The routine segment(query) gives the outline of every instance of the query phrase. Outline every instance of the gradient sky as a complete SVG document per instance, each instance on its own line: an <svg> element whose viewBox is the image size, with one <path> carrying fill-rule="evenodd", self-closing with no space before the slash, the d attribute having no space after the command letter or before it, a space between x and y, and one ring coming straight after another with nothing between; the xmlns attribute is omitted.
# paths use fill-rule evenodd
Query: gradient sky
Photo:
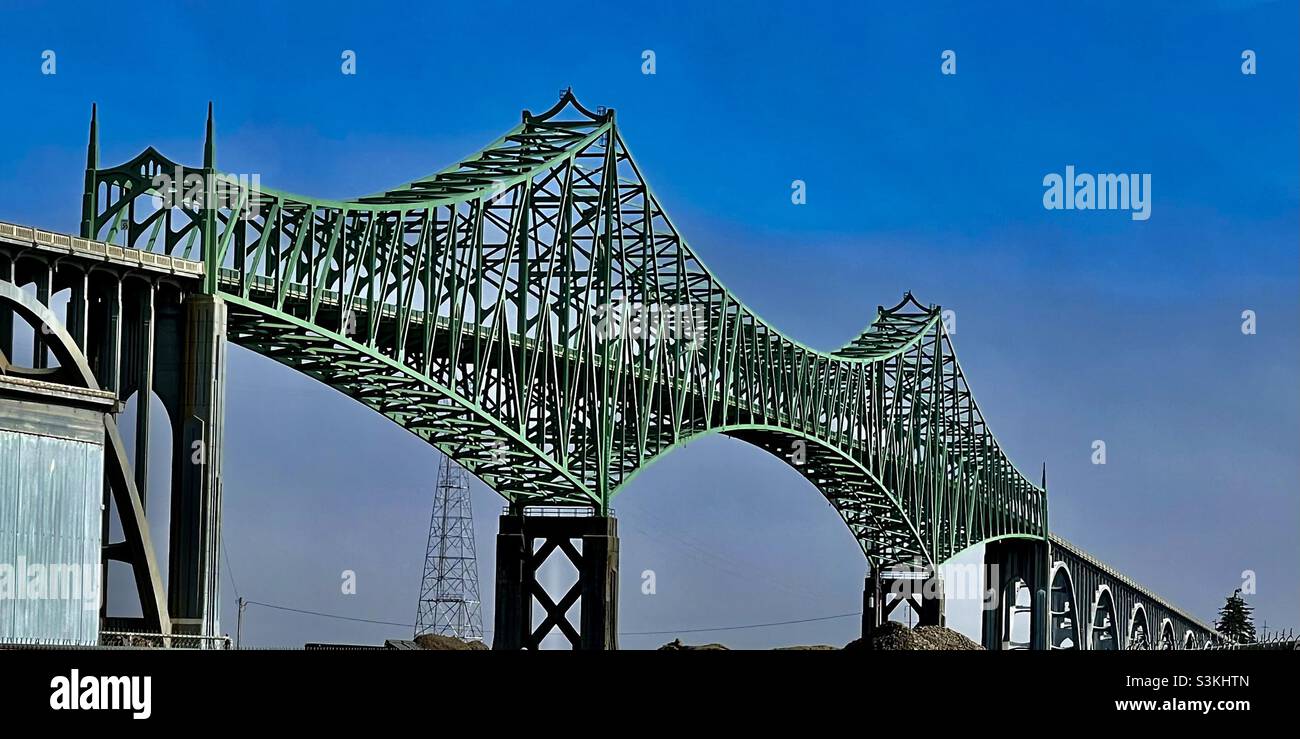
<svg viewBox="0 0 1300 739"><path fill-rule="evenodd" d="M72 12L55 3L15 1L0 8L0 70L6 114L0 120L0 220L76 231L89 104L99 102L102 163L117 164L151 144L180 161L200 162L205 104L216 103L219 169L258 176L268 188L347 198L415 178L476 150L571 85L586 106L612 106L639 165L688 241L733 292L791 336L828 351L846 342L906 290L957 312L956 348L988 421L1014 461L1031 475L1048 462L1051 528L1207 621L1248 569L1256 572L1257 623L1300 627L1300 493L1297 299L1300 172L1296 3L1232 1L1140 4L862 3L833 8L811 3L450 3L314 2L310 11L275 2L95 5ZM223 630L234 633L236 597L398 624L413 622L438 453L388 420L282 366L232 346L226 435ZM853 538L819 494L784 463L736 440L709 437L652 466L614 500L622 534L621 645L655 647L682 629L826 617L858 611L865 562ZM1044 210L1042 178L1073 164L1081 172L1151 173L1151 219L1133 222L1125 212ZM244 640L261 646L409 637L410 628L350 622L249 606ZM857 636L856 617L785 626L683 635L684 639L751 647L820 642L842 644ZM473 483L485 620L491 627L493 542L501 498ZM978 613L970 603L950 603L952 623L977 636ZM957 75L940 75L942 50L957 52ZM1257 52L1258 75L1241 74L1242 50ZM807 182L807 205L791 205L791 181ZM1107 465L1090 464L1093 440L1107 442ZM357 75L340 74L342 51L356 51ZM1242 310L1257 312L1258 334L1242 335ZM357 594L340 593L341 571L357 572ZM40 74L45 49L57 53L57 75ZM656 572L657 594L641 594L641 572ZM642 75L642 51L656 52L657 74Z"/></svg>

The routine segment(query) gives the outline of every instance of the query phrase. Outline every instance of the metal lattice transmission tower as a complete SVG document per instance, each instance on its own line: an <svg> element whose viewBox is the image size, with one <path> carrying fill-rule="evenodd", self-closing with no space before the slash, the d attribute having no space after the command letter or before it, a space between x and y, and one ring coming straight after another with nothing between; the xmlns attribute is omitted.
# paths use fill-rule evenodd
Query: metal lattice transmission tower
<svg viewBox="0 0 1300 739"><path fill-rule="evenodd" d="M434 498L416 623L415 636L431 633L467 639L482 639L483 634L472 511L467 472L448 457L443 456Z"/></svg>

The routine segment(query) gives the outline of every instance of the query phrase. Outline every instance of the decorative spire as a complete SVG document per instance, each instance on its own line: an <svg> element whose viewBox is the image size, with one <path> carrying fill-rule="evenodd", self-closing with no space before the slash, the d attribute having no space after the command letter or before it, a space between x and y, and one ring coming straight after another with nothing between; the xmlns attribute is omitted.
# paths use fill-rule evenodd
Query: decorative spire
<svg viewBox="0 0 1300 739"><path fill-rule="evenodd" d="M213 103L209 101L208 108L204 149L204 169L215 169L215 133L213 109Z"/></svg>
<svg viewBox="0 0 1300 739"><path fill-rule="evenodd" d="M92 101L92 115L90 125L89 139L87 153L87 169L97 169L99 165L98 136L97 113L97 104Z"/></svg>
<svg viewBox="0 0 1300 739"><path fill-rule="evenodd" d="M1042 476L1041 487L1045 492L1047 488L1046 468L1045 460L1042 465Z"/></svg>

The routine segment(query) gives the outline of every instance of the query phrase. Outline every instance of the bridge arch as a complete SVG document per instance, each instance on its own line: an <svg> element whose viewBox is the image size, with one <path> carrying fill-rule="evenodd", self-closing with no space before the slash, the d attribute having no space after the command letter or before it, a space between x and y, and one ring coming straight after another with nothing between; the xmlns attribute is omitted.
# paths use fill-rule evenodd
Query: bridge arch
<svg viewBox="0 0 1300 739"><path fill-rule="evenodd" d="M1049 579L1051 604L1049 633L1051 649L1082 649L1080 617L1073 578L1066 564L1058 561L1053 565Z"/></svg>
<svg viewBox="0 0 1300 739"><path fill-rule="evenodd" d="M1169 617L1165 617L1162 622L1161 627L1159 650L1174 650L1178 648L1177 640L1172 621Z"/></svg>
<svg viewBox="0 0 1300 739"><path fill-rule="evenodd" d="M545 498L537 489L552 491L548 501L578 505L599 505L598 497L555 458L500 421L491 411L455 388L399 359L375 352L342 332L343 325L329 327L288 315L270 316L257 304L226 296L230 308L229 333L232 341L325 384L375 410L446 454L500 495L527 504L530 492ZM286 340L282 334L286 320L296 331L301 341ZM505 478L504 469L526 470L528 474ZM377 387L375 375L384 377ZM341 371L340 366L354 369Z"/></svg>
<svg viewBox="0 0 1300 739"><path fill-rule="evenodd" d="M661 450L646 460L612 492L615 497L644 471L667 457L677 450L709 436L722 435L742 441L779 459L805 479L832 505L858 541L865 554L888 564L890 551L871 545L888 543L881 540L885 531L898 528L883 525L876 510L882 502L887 502L891 514L905 523L915 551L928 552L920 533L899 501L873 473L841 449L805 432L760 424L731 424L715 427L687 437ZM938 565L927 558L926 564Z"/></svg>
<svg viewBox="0 0 1300 739"><path fill-rule="evenodd" d="M1098 589L1094 596L1089 616L1090 620L1089 649L1104 651L1117 650L1121 648L1120 642L1121 636L1118 630L1118 621L1115 610L1115 601L1109 587L1103 584Z"/></svg>
<svg viewBox="0 0 1300 739"><path fill-rule="evenodd" d="M1150 635L1149 622L1145 605L1141 602L1136 602L1130 615L1125 640L1125 648L1129 650L1146 650L1150 648Z"/></svg>
<svg viewBox="0 0 1300 739"><path fill-rule="evenodd" d="M6 327L8 340L11 345L6 356L4 347L0 345L0 355L4 356L7 370L32 378L60 382L66 378L73 383L79 383L77 367L63 368L65 354L61 349L61 340L54 329L63 325L62 318L53 303L53 295L41 296L42 286L33 274L19 277L17 282L4 281L17 290L0 296L0 308L4 309L0 319L13 322ZM14 262L23 259L21 254Z"/></svg>
<svg viewBox="0 0 1300 739"><path fill-rule="evenodd" d="M1033 589L1024 576L1013 574L1004 579L999 595L1000 621L1003 625L1001 640L1007 649L1031 649L1033 625Z"/></svg>

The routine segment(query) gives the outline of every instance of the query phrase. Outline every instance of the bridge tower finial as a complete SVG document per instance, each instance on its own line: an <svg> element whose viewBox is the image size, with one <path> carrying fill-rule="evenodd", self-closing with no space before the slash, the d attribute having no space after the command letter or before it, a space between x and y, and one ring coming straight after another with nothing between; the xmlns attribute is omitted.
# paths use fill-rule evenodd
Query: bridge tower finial
<svg viewBox="0 0 1300 739"><path fill-rule="evenodd" d="M97 116L97 104L92 101L92 113L88 138L87 157L81 213L80 237L92 239L97 235L97 219L98 211L97 188L97 171L99 164L98 129Z"/></svg>
<svg viewBox="0 0 1300 739"><path fill-rule="evenodd" d="M1042 464L1042 470L1041 487L1045 492L1047 488L1046 467L1046 463L1045 460Z"/></svg>
<svg viewBox="0 0 1300 739"><path fill-rule="evenodd" d="M206 127L204 149L203 177L204 181L204 196L200 228L205 275L204 292L210 296L217 292L220 261L217 248L218 234L215 201L215 186L214 182L215 164L215 129L213 109L213 103L209 100Z"/></svg>
<svg viewBox="0 0 1300 739"><path fill-rule="evenodd" d="M98 136L97 113L97 104L92 101L92 115L90 123L87 156L87 169L98 169L99 165Z"/></svg>
<svg viewBox="0 0 1300 739"><path fill-rule="evenodd" d="M204 150L204 169L215 169L215 133L213 109L213 103L209 101L208 106Z"/></svg>

